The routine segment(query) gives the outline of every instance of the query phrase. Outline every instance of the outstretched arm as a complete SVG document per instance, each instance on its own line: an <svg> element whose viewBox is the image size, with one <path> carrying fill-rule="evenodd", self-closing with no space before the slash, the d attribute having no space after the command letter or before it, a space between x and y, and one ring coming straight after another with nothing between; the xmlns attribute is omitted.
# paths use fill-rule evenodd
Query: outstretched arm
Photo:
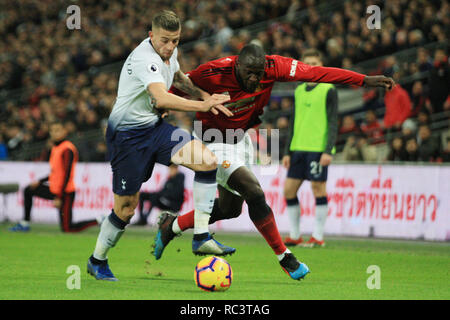
<svg viewBox="0 0 450 320"><path fill-rule="evenodd" d="M198 101L190 100L180 97L168 92L164 83L156 82L148 84L147 90L152 104L156 109L168 109L168 110L204 112L212 111L216 115L221 112L228 116L234 115L225 107L222 104L229 101L230 97L222 94L215 94L209 97L204 101Z"/></svg>
<svg viewBox="0 0 450 320"><path fill-rule="evenodd" d="M345 84L372 87L382 87L387 89L391 89L395 82L390 78L383 76L369 76L352 71L340 68L316 66L311 66L295 59L279 56L272 56L275 62L273 71L276 81L292 81L315 82L319 82L338 84Z"/></svg>

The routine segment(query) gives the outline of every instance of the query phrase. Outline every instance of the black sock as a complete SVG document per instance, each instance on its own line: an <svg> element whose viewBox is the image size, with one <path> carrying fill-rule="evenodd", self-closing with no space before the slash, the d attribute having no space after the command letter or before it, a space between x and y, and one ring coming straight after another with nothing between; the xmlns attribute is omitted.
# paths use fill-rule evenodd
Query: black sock
<svg viewBox="0 0 450 320"><path fill-rule="evenodd" d="M96 264L97 265L101 264L105 264L107 263L107 259L105 260L99 260L95 258L94 257L92 254L90 258L89 258L92 264Z"/></svg>
<svg viewBox="0 0 450 320"><path fill-rule="evenodd" d="M207 231L206 233L196 234L194 234L193 239L197 241L201 241L206 239L207 237L208 239L209 234Z"/></svg>

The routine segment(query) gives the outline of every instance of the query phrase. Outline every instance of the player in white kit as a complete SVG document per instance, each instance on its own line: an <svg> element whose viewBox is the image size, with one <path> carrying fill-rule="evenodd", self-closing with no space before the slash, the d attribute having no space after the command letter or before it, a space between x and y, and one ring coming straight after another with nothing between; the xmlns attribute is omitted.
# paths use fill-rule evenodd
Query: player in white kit
<svg viewBox="0 0 450 320"><path fill-rule="evenodd" d="M204 254L221 255L233 253L235 249L221 244L212 238L208 228L209 218L213 207L217 185L216 181L217 157L199 141L184 131L165 122L161 117L165 110L212 112L217 115L221 112L228 116L233 115L221 104L229 100L229 96L221 94L209 94L197 87L181 72L177 57L177 46L180 38L181 28L179 19L173 11L164 10L156 15L152 21L152 29L149 33L149 37L141 42L128 57L124 64L120 75L117 98L109 118L106 136L109 157L113 173L114 208L109 216L103 221L94 251L88 261L88 272L99 280L118 281L108 266L107 251L116 245L133 215L139 199L139 191L142 183L150 179L155 162L167 165L172 163L185 166L195 171L194 186L195 227L192 249L195 254ZM193 98L202 99L202 101L188 100L169 93L168 90L172 85L182 90L187 90Z"/></svg>

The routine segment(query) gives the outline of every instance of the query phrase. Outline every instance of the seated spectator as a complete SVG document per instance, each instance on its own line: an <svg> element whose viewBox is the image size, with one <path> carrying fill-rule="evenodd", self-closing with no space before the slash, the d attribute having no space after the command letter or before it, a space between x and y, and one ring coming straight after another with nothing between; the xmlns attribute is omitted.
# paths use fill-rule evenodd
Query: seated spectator
<svg viewBox="0 0 450 320"><path fill-rule="evenodd" d="M429 125L430 123L431 122L429 113L428 113L424 111L420 111L417 116L417 124L418 126L423 125Z"/></svg>
<svg viewBox="0 0 450 320"><path fill-rule="evenodd" d="M418 133L418 149L419 161L423 161L427 162L435 160L439 153L439 145L437 141L431 135L431 130L429 126L425 125L420 125Z"/></svg>
<svg viewBox="0 0 450 320"><path fill-rule="evenodd" d="M397 83L391 90L386 92L384 97L385 107L386 108L384 118L384 127L388 129L392 128L399 129L404 121L410 116L411 110L411 100L407 91L401 87L401 85Z"/></svg>
<svg viewBox="0 0 450 320"><path fill-rule="evenodd" d="M450 95L449 95L444 103L444 110L448 111L449 109L450 111Z"/></svg>
<svg viewBox="0 0 450 320"><path fill-rule="evenodd" d="M341 128L340 126L339 130L339 134L359 133L361 131L360 130L355 121L352 115L347 115L343 117Z"/></svg>
<svg viewBox="0 0 450 320"><path fill-rule="evenodd" d="M419 48L417 51L417 59L416 61L420 72L424 72L429 71L432 67L433 66L427 50L424 48Z"/></svg>
<svg viewBox="0 0 450 320"><path fill-rule="evenodd" d="M379 122L374 111L369 109L366 113L365 118L365 122L361 125L361 129L364 134L366 134L369 139L371 139L373 145L384 141L383 135L384 136L382 125Z"/></svg>
<svg viewBox="0 0 450 320"><path fill-rule="evenodd" d="M421 81L415 81L412 87L411 97L412 107L411 113L411 117L415 117L417 116L419 112L423 111L431 113L432 110L430 102L426 96L424 92L423 85Z"/></svg>
<svg viewBox="0 0 450 320"><path fill-rule="evenodd" d="M387 160L392 161L405 161L407 158L406 151L404 147L404 143L402 138L401 137L397 137L392 140L390 147L390 150L388 155Z"/></svg>
<svg viewBox="0 0 450 320"><path fill-rule="evenodd" d="M415 138L408 138L410 139L406 140L405 148L406 152L406 156L405 161L417 161L419 160L418 147L417 142Z"/></svg>
<svg viewBox="0 0 450 320"><path fill-rule="evenodd" d="M446 146L442 152L441 155L442 162L450 162L450 138L447 138L447 141Z"/></svg>
<svg viewBox="0 0 450 320"><path fill-rule="evenodd" d="M430 99L432 107L434 113L443 111L443 106L449 95L450 81L450 69L448 61L448 57L443 49L438 49L435 53L433 67L430 72L429 82L430 92Z"/></svg>
<svg viewBox="0 0 450 320"><path fill-rule="evenodd" d="M280 100L276 98L272 98L266 108L267 108L262 117L264 121L270 123L274 124L280 115ZM293 115L294 109L295 108L292 108L290 116Z"/></svg>
<svg viewBox="0 0 450 320"><path fill-rule="evenodd" d="M372 162L377 160L377 156L376 147L367 143L367 137L363 134L353 135L349 136L343 150L343 159L347 161L364 161L364 162L368 161Z"/></svg>
<svg viewBox="0 0 450 320"><path fill-rule="evenodd" d="M281 108L280 116L289 117L291 116L294 109L294 100L288 97L283 97L281 100L280 108Z"/></svg>
<svg viewBox="0 0 450 320"><path fill-rule="evenodd" d="M402 125L402 140L405 141L412 137L415 137L416 135L417 126L415 121L411 119L406 119Z"/></svg>

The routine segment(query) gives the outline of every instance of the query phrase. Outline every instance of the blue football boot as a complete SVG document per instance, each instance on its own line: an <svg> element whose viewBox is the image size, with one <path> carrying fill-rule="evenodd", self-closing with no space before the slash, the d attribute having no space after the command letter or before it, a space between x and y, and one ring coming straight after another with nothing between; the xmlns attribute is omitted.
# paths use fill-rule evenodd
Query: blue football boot
<svg viewBox="0 0 450 320"><path fill-rule="evenodd" d="M209 255L222 256L229 255L233 254L236 250L235 248L229 247L220 243L213 238L211 234L208 234L207 238L200 240L192 240L192 252L196 255Z"/></svg>
<svg viewBox="0 0 450 320"><path fill-rule="evenodd" d="M160 259L165 248L169 243L175 236L179 236L182 234L175 234L172 230L172 225L175 220L177 215L169 211L163 211L160 215L158 223L158 231L154 241L152 254L155 256L156 260Z"/></svg>
<svg viewBox="0 0 450 320"><path fill-rule="evenodd" d="M9 227L9 231L14 232L29 232L31 228L30 227L29 225L24 225L20 223L17 223L17 224L10 228Z"/></svg>
<svg viewBox="0 0 450 320"><path fill-rule="evenodd" d="M91 259L89 259L87 265L87 272L91 275L95 277L95 279L100 280L114 281L118 281L118 280L113 274L110 269L108 265L107 260L103 261L105 262L100 264L95 264L91 262Z"/></svg>
<svg viewBox="0 0 450 320"><path fill-rule="evenodd" d="M295 280L299 280L304 279L304 278L310 271L307 265L298 261L292 253L287 253L284 258L280 261L280 264L282 268L291 278Z"/></svg>

